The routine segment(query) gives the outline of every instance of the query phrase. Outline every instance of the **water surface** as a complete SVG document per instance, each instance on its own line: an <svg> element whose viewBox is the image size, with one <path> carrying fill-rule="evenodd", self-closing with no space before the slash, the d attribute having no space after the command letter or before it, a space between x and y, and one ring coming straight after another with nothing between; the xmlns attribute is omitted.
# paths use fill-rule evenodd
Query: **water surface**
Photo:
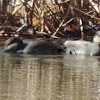
<svg viewBox="0 0 100 100"><path fill-rule="evenodd" d="M6 54L0 54L0 100L100 100L100 59L96 57L82 56L65 55L61 56L40 56L24 55Z"/></svg>

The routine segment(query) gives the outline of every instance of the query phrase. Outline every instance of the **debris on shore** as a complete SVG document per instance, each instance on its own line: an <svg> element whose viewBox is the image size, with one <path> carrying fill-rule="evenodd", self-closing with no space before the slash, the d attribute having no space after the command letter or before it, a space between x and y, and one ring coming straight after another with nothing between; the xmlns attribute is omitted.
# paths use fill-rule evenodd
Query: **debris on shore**
<svg viewBox="0 0 100 100"><path fill-rule="evenodd" d="M24 38L38 38L57 39L74 39L74 40L78 39L89 40L91 41L94 34L96 30L100 30L100 4L99 0L56 0L3 0L1 1L0 2L0 37L5 37L18 36Z"/></svg>

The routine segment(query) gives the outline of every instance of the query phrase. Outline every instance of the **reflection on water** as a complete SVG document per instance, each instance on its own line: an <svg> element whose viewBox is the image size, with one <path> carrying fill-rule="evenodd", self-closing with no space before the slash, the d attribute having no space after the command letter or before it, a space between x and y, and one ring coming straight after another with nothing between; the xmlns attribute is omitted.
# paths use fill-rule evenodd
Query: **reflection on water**
<svg viewBox="0 0 100 100"><path fill-rule="evenodd" d="M20 55L2 55L1 53L0 58L0 100L100 100L100 60L95 57L74 56L40 56Z"/></svg>

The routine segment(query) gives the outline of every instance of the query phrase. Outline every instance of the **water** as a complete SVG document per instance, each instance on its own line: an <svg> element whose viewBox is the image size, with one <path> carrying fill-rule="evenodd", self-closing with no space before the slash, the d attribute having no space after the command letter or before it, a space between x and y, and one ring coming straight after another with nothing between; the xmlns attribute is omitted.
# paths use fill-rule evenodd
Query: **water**
<svg viewBox="0 0 100 100"><path fill-rule="evenodd" d="M4 54L0 54L0 100L100 100L100 59L96 57L75 56L71 55L55 56L42 56L22 55Z"/></svg>

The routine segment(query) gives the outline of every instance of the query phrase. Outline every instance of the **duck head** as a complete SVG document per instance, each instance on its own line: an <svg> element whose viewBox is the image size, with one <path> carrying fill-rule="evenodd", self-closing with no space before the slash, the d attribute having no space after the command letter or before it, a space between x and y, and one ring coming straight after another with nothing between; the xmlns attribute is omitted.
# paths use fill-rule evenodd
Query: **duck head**
<svg viewBox="0 0 100 100"><path fill-rule="evenodd" d="M94 42L100 45L100 31L97 31L93 39L93 43Z"/></svg>
<svg viewBox="0 0 100 100"><path fill-rule="evenodd" d="M12 52L13 53L18 51L16 50L19 50L23 43L24 42L20 39L15 37L12 37L8 39L5 44L5 51L8 52Z"/></svg>

